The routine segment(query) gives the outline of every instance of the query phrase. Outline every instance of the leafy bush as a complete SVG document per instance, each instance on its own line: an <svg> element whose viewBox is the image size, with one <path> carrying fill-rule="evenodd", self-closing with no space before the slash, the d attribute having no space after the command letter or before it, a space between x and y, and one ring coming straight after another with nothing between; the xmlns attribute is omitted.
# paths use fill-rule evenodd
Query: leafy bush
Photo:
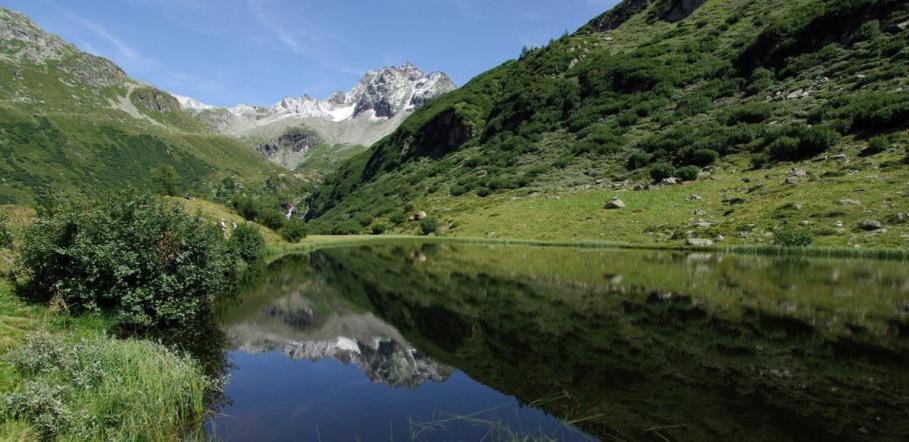
<svg viewBox="0 0 909 442"><path fill-rule="evenodd" d="M675 174L678 178L684 181L693 181L697 180L700 170L700 168L696 166L685 166L678 169Z"/></svg>
<svg viewBox="0 0 909 442"><path fill-rule="evenodd" d="M345 221L336 224L332 226L330 233L333 235L352 235L359 234L362 228L357 224L351 221Z"/></svg>
<svg viewBox="0 0 909 442"><path fill-rule="evenodd" d="M385 225L383 224L377 224L372 227L372 234L375 235L381 235L385 233L387 229Z"/></svg>
<svg viewBox="0 0 909 442"><path fill-rule="evenodd" d="M8 355L8 360L24 382L14 391L0 398L5 414L11 418L27 422L47 440L168 440L179 434L201 430L205 392L213 385L203 374L197 363L189 357L176 355L164 346L146 341L122 341L109 338L94 338L76 342L66 337L38 334L30 337Z"/></svg>
<svg viewBox="0 0 909 442"><path fill-rule="evenodd" d="M153 185L161 195L168 196L175 196L179 191L180 178L178 173L174 167L168 164L163 164L154 168L150 171L150 175Z"/></svg>
<svg viewBox="0 0 909 442"><path fill-rule="evenodd" d="M645 166L650 163L652 156L646 153L642 152L633 152L629 157L627 161L626 168L629 170L636 170Z"/></svg>
<svg viewBox="0 0 909 442"><path fill-rule="evenodd" d="M280 231L282 238L286 241L292 243L297 243L308 236L308 227L305 221L298 219L294 219L286 224Z"/></svg>
<svg viewBox="0 0 909 442"><path fill-rule="evenodd" d="M788 247L806 247L812 244L814 239L811 231L807 229L793 226L791 225L784 225L774 230L774 244L779 246Z"/></svg>
<svg viewBox="0 0 909 442"><path fill-rule="evenodd" d="M257 227L249 223L245 223L238 226L232 233L230 239L230 243L236 254L245 262L251 264L257 262L264 254L266 243L261 233Z"/></svg>
<svg viewBox="0 0 909 442"><path fill-rule="evenodd" d="M771 70L764 68L758 68L753 71L748 85L746 91L751 95L755 95L767 89L773 85L774 74Z"/></svg>
<svg viewBox="0 0 909 442"><path fill-rule="evenodd" d="M764 122L773 115L773 107L766 103L750 103L739 107L731 112L727 117L726 121L727 125L735 125L739 123L751 123L751 124Z"/></svg>
<svg viewBox="0 0 909 442"><path fill-rule="evenodd" d="M859 152L859 156L865 157L866 156L876 155L885 151L890 147L891 143L889 137L885 136L878 136L871 139L869 143L868 147Z"/></svg>
<svg viewBox="0 0 909 442"><path fill-rule="evenodd" d="M719 154L715 150L702 148L694 150L692 154L690 159L691 163L697 166L704 167L708 166L715 163L719 158Z"/></svg>
<svg viewBox="0 0 909 442"><path fill-rule="evenodd" d="M787 128L769 145L769 154L771 159L779 161L792 161L805 159L819 154L838 144L841 138L838 132L829 126L806 126L800 125Z"/></svg>
<svg viewBox="0 0 909 442"><path fill-rule="evenodd" d="M232 204L237 213L245 219L249 221L255 221L261 209L259 205L256 201L249 197L239 197L233 200Z"/></svg>
<svg viewBox="0 0 909 442"><path fill-rule="evenodd" d="M258 223L275 231L280 230L284 225L286 221L285 215L280 211L276 209L263 209L257 214L255 219Z"/></svg>
<svg viewBox="0 0 909 442"><path fill-rule="evenodd" d="M880 22L877 20L871 20L864 23L853 33L852 38L853 42L870 41L879 37L881 34Z"/></svg>
<svg viewBox="0 0 909 442"><path fill-rule="evenodd" d="M665 163L657 163L652 166L650 170L650 175L653 180L658 181L674 176L676 170L671 164Z"/></svg>
<svg viewBox="0 0 909 442"><path fill-rule="evenodd" d="M0 215L0 248L13 248L13 237L8 227L8 219L4 215Z"/></svg>
<svg viewBox="0 0 909 442"><path fill-rule="evenodd" d="M51 216L38 219L25 235L20 261L30 278L29 294L43 300L58 296L72 308L84 310L103 310L115 313L126 324L141 326L184 322L194 319L220 293L229 287L236 276L235 263L238 258L215 225L184 212L147 193L128 191L97 199L90 205L71 203L55 210Z"/></svg>
<svg viewBox="0 0 909 442"><path fill-rule="evenodd" d="M363 227L367 227L371 224L373 223L374 219L370 214L365 212L360 212L362 213L357 214L356 218L358 223Z"/></svg>
<svg viewBox="0 0 909 442"><path fill-rule="evenodd" d="M426 217L421 220L420 225L421 230L424 235L428 235L432 234L437 233L439 227L436 219L432 217Z"/></svg>

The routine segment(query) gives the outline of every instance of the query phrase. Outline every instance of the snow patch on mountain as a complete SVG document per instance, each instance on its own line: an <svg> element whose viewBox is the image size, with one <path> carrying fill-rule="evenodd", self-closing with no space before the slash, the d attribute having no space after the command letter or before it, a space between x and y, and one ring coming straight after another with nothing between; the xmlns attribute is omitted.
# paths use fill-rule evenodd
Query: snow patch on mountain
<svg viewBox="0 0 909 442"><path fill-rule="evenodd" d="M171 93L172 96L177 99L181 106L182 110L199 111L206 110L215 108L215 106L209 105L201 102L192 98Z"/></svg>

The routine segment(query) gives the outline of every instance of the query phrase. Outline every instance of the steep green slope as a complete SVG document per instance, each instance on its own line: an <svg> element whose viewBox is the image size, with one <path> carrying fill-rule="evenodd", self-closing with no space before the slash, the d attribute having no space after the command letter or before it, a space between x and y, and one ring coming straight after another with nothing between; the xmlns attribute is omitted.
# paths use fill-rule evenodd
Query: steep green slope
<svg viewBox="0 0 909 442"><path fill-rule="evenodd" d="M770 230L784 222L808 224L828 244L859 243L900 245L908 232L899 226L858 236L855 223L909 211L905 149L909 96L906 74L909 61L909 4L895 0L627 0L570 36L566 35L543 48L525 50L518 61L510 61L431 103L406 121L398 131L343 166L313 197L311 215L317 230L351 230L364 213L403 232L417 229L402 221L409 210L424 210L446 221L443 229L454 234L487 234L566 238L657 240L688 236L747 236L750 231ZM653 186L650 191L630 193L633 183L643 185L673 176L696 184ZM602 211L603 204L615 195L643 204L616 211ZM545 204L562 196L581 196L578 205ZM765 205L787 202L805 210L789 212ZM862 210L839 199L867 199ZM691 225L706 216L711 229Z"/></svg>
<svg viewBox="0 0 909 442"><path fill-rule="evenodd" d="M134 81L110 61L84 53L57 37L44 32L22 15L0 8L0 158L0 203L29 204L36 190L44 188L71 193L89 193L118 188L128 184L144 187L150 185L150 169L167 163L177 169L186 188L201 190L222 176L229 175L248 181L258 181L278 171L240 141L210 133L202 123L180 109L179 103L169 94Z"/></svg>

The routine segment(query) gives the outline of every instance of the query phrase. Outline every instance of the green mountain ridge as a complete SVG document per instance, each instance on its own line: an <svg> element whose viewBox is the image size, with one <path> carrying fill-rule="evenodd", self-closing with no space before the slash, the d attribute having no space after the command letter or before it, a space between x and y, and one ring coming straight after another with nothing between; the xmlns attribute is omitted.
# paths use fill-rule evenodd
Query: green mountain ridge
<svg viewBox="0 0 909 442"><path fill-rule="evenodd" d="M693 235L726 238L789 223L809 225L833 244L865 241L897 245L905 242L905 229L897 227L868 239L851 230L862 217L881 219L909 210L906 198L906 130L908 118L909 4L895 0L627 0L571 35L566 35L543 48L525 48L520 57L479 76L458 90L438 98L406 120L398 130L341 167L311 199L310 217L316 231L358 232L357 220L375 219L405 233L416 229L405 221L412 210L424 210L446 221L443 231L465 235L527 235L550 238L627 239L683 235L700 216L714 228ZM652 204L663 198L701 198L713 202L713 207L675 207L669 216L660 213L663 203L606 213L601 207L613 195ZM592 197L600 200L591 212L572 206L569 220L532 201L558 199L560 195L575 197L587 208ZM867 199L864 210L843 210L839 201L858 191ZM766 203L810 205L803 213L785 213L758 206ZM691 182L685 186L659 185L668 177ZM634 235L618 235L636 215ZM633 184L653 191L630 194ZM604 230L618 223L623 226L604 236ZM861 186L865 175L875 176L868 186Z"/></svg>
<svg viewBox="0 0 909 442"><path fill-rule="evenodd" d="M223 175L253 181L281 172L240 141L213 133L191 115L182 111L174 98L169 94L131 79L124 71L106 59L85 53L55 36L44 32L23 15L0 8L0 157L0 203L28 204L37 190L42 189L72 193L91 193L128 186L150 187L152 168L165 164L173 166L180 174L186 188L202 191Z"/></svg>

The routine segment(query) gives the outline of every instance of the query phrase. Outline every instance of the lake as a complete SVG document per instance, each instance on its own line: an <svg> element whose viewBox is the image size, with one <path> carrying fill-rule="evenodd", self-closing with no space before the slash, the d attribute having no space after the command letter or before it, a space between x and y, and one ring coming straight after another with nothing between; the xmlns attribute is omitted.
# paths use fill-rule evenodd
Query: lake
<svg viewBox="0 0 909 442"><path fill-rule="evenodd" d="M227 384L207 427L209 434L224 440L404 441L547 440L632 440L655 441L744 440L907 440L909 427L909 270L900 262L741 256L720 254L402 242L393 244L329 249L283 259L269 266L233 304L218 314Z"/></svg>

